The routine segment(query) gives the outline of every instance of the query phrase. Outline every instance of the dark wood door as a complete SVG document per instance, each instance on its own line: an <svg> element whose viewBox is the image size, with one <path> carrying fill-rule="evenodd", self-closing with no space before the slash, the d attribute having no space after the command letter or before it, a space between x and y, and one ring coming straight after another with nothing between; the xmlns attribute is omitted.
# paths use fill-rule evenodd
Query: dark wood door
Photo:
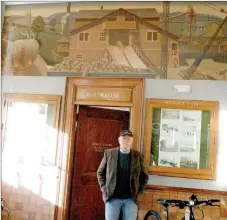
<svg viewBox="0 0 227 220"><path fill-rule="evenodd" d="M96 172L103 156L104 149L113 148L118 146L118 140L119 132L123 129L129 129L129 119L130 113L127 111L123 111L84 106L80 106L79 111L79 115L77 131L75 141L74 159L73 166L74 166L72 178L71 191L71 195L69 211L70 220L105 220L104 211L104 204L101 193L100 188L98 184Z"/></svg>
<svg viewBox="0 0 227 220"><path fill-rule="evenodd" d="M109 39L109 44L114 46L118 46L118 42L120 41L124 46L128 46L129 44L129 31L127 30L122 30L119 29L115 30L110 30Z"/></svg>

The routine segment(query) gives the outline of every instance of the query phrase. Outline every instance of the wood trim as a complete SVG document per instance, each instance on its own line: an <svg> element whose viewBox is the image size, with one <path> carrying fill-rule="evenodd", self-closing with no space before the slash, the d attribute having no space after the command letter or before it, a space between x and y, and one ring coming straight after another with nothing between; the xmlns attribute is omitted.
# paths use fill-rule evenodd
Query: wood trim
<svg viewBox="0 0 227 220"><path fill-rule="evenodd" d="M149 193L151 191L158 191L165 192L167 191L174 192L172 191L179 192L193 193L198 194L207 194L212 196L213 195L223 196L227 196L227 192L226 191L210 190L204 189L192 188L176 187L164 186L152 185L148 185L146 188L145 193L147 192Z"/></svg>
<svg viewBox="0 0 227 220"><path fill-rule="evenodd" d="M198 109L202 110L207 107L208 109L212 109L214 105L214 103L218 103L219 102L209 101L191 100L183 100L165 99L148 99L150 103L154 106L156 106L156 105L160 107L160 105L164 108L169 108L169 107L177 109L182 108L180 109L185 108L187 109L192 107L194 109Z"/></svg>
<svg viewBox="0 0 227 220"><path fill-rule="evenodd" d="M57 95L52 95L40 94L42 95L34 94L27 94L9 93L5 93L4 96L4 100L11 101L17 102L16 101L20 102L24 101L22 102L43 102L48 103L52 101L56 102L60 102L61 100L61 96Z"/></svg>
<svg viewBox="0 0 227 220"><path fill-rule="evenodd" d="M217 157L218 135L218 121L219 103L215 101L208 101L188 100L156 99L146 98L146 106L145 125L144 146L145 162L147 166L149 174L167 176L184 177L188 178L205 179L212 180L216 179L216 163ZM209 164L207 169L180 168L170 167L154 166L150 165L150 156L152 135L152 120L153 116L152 109L155 108L162 108L179 109L200 110L211 111L210 118L210 126L211 130L210 130L209 153Z"/></svg>
<svg viewBox="0 0 227 220"><path fill-rule="evenodd" d="M73 159L75 134L76 129L74 125L76 121L76 114L74 114L78 104L91 105L101 105L129 107L131 108L130 119L130 128L134 134L134 142L132 148L136 150L140 151L141 136L142 114L142 110L144 94L144 79L138 78L122 78L82 77L67 77L66 84L64 115L63 124L63 132L67 137L68 141L65 145L65 156L66 166L65 175L60 182L62 182L62 203L64 204L59 204L59 207L63 207L59 211L58 219L68 219L69 203L71 183L71 172ZM123 90L132 90L132 94L131 103L127 98L127 102L115 100L99 100L98 98L93 100L77 100L76 97L77 88L82 88L80 87L94 88L103 88L108 88L108 92L110 88L120 88Z"/></svg>
<svg viewBox="0 0 227 220"><path fill-rule="evenodd" d="M130 102L118 102L110 101L112 102L108 101L101 101L103 102L98 105L103 106L109 106L124 107L133 107L133 104ZM74 104L81 105L97 105L97 101L75 101Z"/></svg>

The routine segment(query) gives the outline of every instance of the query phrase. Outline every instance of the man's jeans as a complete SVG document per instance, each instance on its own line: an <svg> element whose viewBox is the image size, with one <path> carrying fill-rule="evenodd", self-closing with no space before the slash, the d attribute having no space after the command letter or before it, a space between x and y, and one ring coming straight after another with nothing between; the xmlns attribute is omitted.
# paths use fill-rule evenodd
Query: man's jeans
<svg viewBox="0 0 227 220"><path fill-rule="evenodd" d="M119 218L120 213L121 209L122 208L124 220L135 220L137 219L137 215L138 207L137 205L132 198L126 199L118 199L114 198L105 203L105 216L106 220L118 220Z"/></svg>

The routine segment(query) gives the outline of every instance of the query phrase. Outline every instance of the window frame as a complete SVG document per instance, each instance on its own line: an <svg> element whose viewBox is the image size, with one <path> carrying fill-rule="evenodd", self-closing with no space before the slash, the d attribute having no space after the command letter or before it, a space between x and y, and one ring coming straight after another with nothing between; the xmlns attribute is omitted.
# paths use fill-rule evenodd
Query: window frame
<svg viewBox="0 0 227 220"><path fill-rule="evenodd" d="M34 103L53 104L54 106L53 110L54 128L57 130L56 135L56 140L55 155L54 164L51 165L55 165L57 164L58 150L59 129L60 121L60 113L62 96L60 95L48 95L28 94L22 94L8 93L4 93L3 95L3 99L2 124L2 153L4 150L4 144L5 132L7 117L8 108L8 104L11 102L21 102Z"/></svg>
<svg viewBox="0 0 227 220"><path fill-rule="evenodd" d="M218 122L219 106L219 102L211 101L184 100L161 99L157 99L147 98L146 101L145 129L144 138L144 149L145 161L149 174L154 175L190 178L201 179L216 180L217 151L218 145ZM150 159L152 135L153 108L181 109L184 110L197 110L210 111L210 138L208 141L209 145L208 168L204 169L184 168L174 167L154 166L150 165Z"/></svg>
<svg viewBox="0 0 227 220"><path fill-rule="evenodd" d="M89 42L90 37L90 33L88 32L82 32L80 33L79 33L78 37L78 41L81 42ZM85 35L88 34L88 38L89 39L85 40ZM83 35L82 40L80 40L80 36Z"/></svg>
<svg viewBox="0 0 227 220"><path fill-rule="evenodd" d="M172 42L171 45L171 50L174 51L178 51L178 43L176 42ZM175 49L177 50L173 49L173 45L175 44L177 49Z"/></svg>
<svg viewBox="0 0 227 220"><path fill-rule="evenodd" d="M77 59L83 59L83 54L76 54L75 57ZM78 56L79 56L79 57L78 58Z"/></svg>
<svg viewBox="0 0 227 220"><path fill-rule="evenodd" d="M159 35L158 31L147 31L146 34L146 41L153 42L158 42L159 40ZM157 40L154 40L153 35L153 33L157 33ZM151 33L151 40L148 39L148 33Z"/></svg>
<svg viewBox="0 0 227 220"><path fill-rule="evenodd" d="M101 42L105 42L106 40L106 33L104 32L100 32L99 35L99 41ZM101 40L102 39L104 40Z"/></svg>

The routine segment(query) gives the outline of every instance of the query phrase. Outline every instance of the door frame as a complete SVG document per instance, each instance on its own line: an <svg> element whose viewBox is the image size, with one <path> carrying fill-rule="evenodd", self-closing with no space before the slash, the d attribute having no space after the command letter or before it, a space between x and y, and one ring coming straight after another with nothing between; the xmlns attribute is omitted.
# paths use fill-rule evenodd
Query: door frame
<svg viewBox="0 0 227 220"><path fill-rule="evenodd" d="M144 78L110 78L98 77L100 78L92 77L66 77L65 101L64 105L63 128L62 132L64 137L61 159L62 159L60 179L59 198L58 202L59 207L57 215L57 219L68 220L69 203L70 195L72 172L76 126L76 113L77 105L92 105L101 106L124 107L130 107L130 128L134 135L134 142L132 148L138 151L141 151L140 142L141 144L141 135L142 119L144 96Z"/></svg>

